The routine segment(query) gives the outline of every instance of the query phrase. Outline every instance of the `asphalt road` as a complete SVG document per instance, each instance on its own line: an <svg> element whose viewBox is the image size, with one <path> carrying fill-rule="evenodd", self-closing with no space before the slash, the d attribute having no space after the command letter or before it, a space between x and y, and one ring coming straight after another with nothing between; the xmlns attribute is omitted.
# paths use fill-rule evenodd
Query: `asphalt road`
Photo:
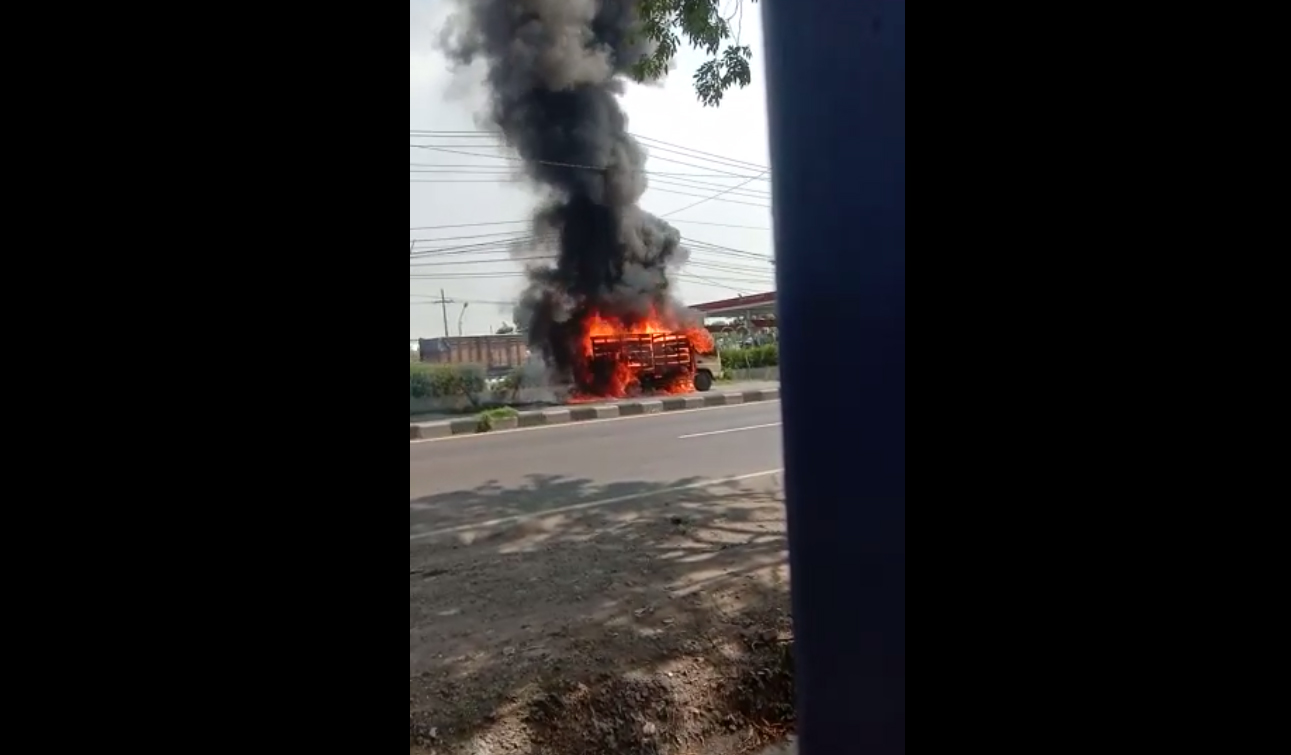
<svg viewBox="0 0 1291 755"><path fill-rule="evenodd" d="M631 496L776 470L783 466L781 405L779 401L712 409L480 436L465 436L450 440L410 445L410 535L469 523L483 518L521 515L624 496Z"/></svg>

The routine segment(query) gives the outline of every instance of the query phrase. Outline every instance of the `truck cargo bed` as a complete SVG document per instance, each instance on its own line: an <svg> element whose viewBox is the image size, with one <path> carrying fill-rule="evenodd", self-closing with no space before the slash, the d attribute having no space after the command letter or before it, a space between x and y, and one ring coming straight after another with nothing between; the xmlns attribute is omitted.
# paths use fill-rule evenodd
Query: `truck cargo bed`
<svg viewBox="0 0 1291 755"><path fill-rule="evenodd" d="M503 372L522 366L528 358L527 338L522 335L508 335L433 339L420 340L420 361L424 363L446 365L455 364L480 366L492 372Z"/></svg>
<svg viewBox="0 0 1291 755"><path fill-rule="evenodd" d="M594 337L592 341L592 361L597 362L611 361L625 364L635 372L643 376L659 376L692 372L694 368L694 356L688 336L675 334L630 334L614 336Z"/></svg>

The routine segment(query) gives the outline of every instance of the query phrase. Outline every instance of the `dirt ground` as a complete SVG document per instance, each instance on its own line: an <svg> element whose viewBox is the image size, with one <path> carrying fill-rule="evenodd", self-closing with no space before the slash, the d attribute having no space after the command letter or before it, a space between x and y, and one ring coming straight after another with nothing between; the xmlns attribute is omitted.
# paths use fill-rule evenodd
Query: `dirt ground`
<svg viewBox="0 0 1291 755"><path fill-rule="evenodd" d="M744 755L783 739L793 728L793 673L788 595L787 546L780 481L771 477L743 483L676 492L639 491L644 497L602 506L603 491L565 489L562 500L543 511L508 507L508 501L531 498L534 491L481 488L470 500L412 502L409 519L420 539L410 541L410 755Z"/></svg>

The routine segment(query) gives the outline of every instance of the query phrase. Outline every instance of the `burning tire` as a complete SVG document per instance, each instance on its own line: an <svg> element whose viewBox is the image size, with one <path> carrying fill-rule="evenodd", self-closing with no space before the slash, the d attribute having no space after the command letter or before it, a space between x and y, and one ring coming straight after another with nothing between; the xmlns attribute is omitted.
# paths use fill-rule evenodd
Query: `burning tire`
<svg viewBox="0 0 1291 755"><path fill-rule="evenodd" d="M702 392L709 392L712 388L714 384L714 378L711 372L705 371L700 371L695 375L694 384L697 391Z"/></svg>

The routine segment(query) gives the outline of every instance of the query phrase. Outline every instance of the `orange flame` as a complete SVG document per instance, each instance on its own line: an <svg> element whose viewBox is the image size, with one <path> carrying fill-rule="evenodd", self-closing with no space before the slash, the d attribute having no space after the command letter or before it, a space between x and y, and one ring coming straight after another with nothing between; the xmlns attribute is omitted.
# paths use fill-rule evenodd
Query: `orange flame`
<svg viewBox="0 0 1291 755"><path fill-rule="evenodd" d="M593 367L594 347L592 339L628 335L670 335L685 336L694 355L709 354L715 350L715 342L711 333L702 327L671 322L654 309L648 316L632 322L606 314L594 309L581 321L583 334L582 344L583 360L577 368L579 381L584 387L595 386L594 395L580 395L574 400L594 400L598 398L623 398L640 389L640 376L636 367L623 357L614 364L612 374L595 375ZM670 394L693 392L694 366L654 387L659 391Z"/></svg>

